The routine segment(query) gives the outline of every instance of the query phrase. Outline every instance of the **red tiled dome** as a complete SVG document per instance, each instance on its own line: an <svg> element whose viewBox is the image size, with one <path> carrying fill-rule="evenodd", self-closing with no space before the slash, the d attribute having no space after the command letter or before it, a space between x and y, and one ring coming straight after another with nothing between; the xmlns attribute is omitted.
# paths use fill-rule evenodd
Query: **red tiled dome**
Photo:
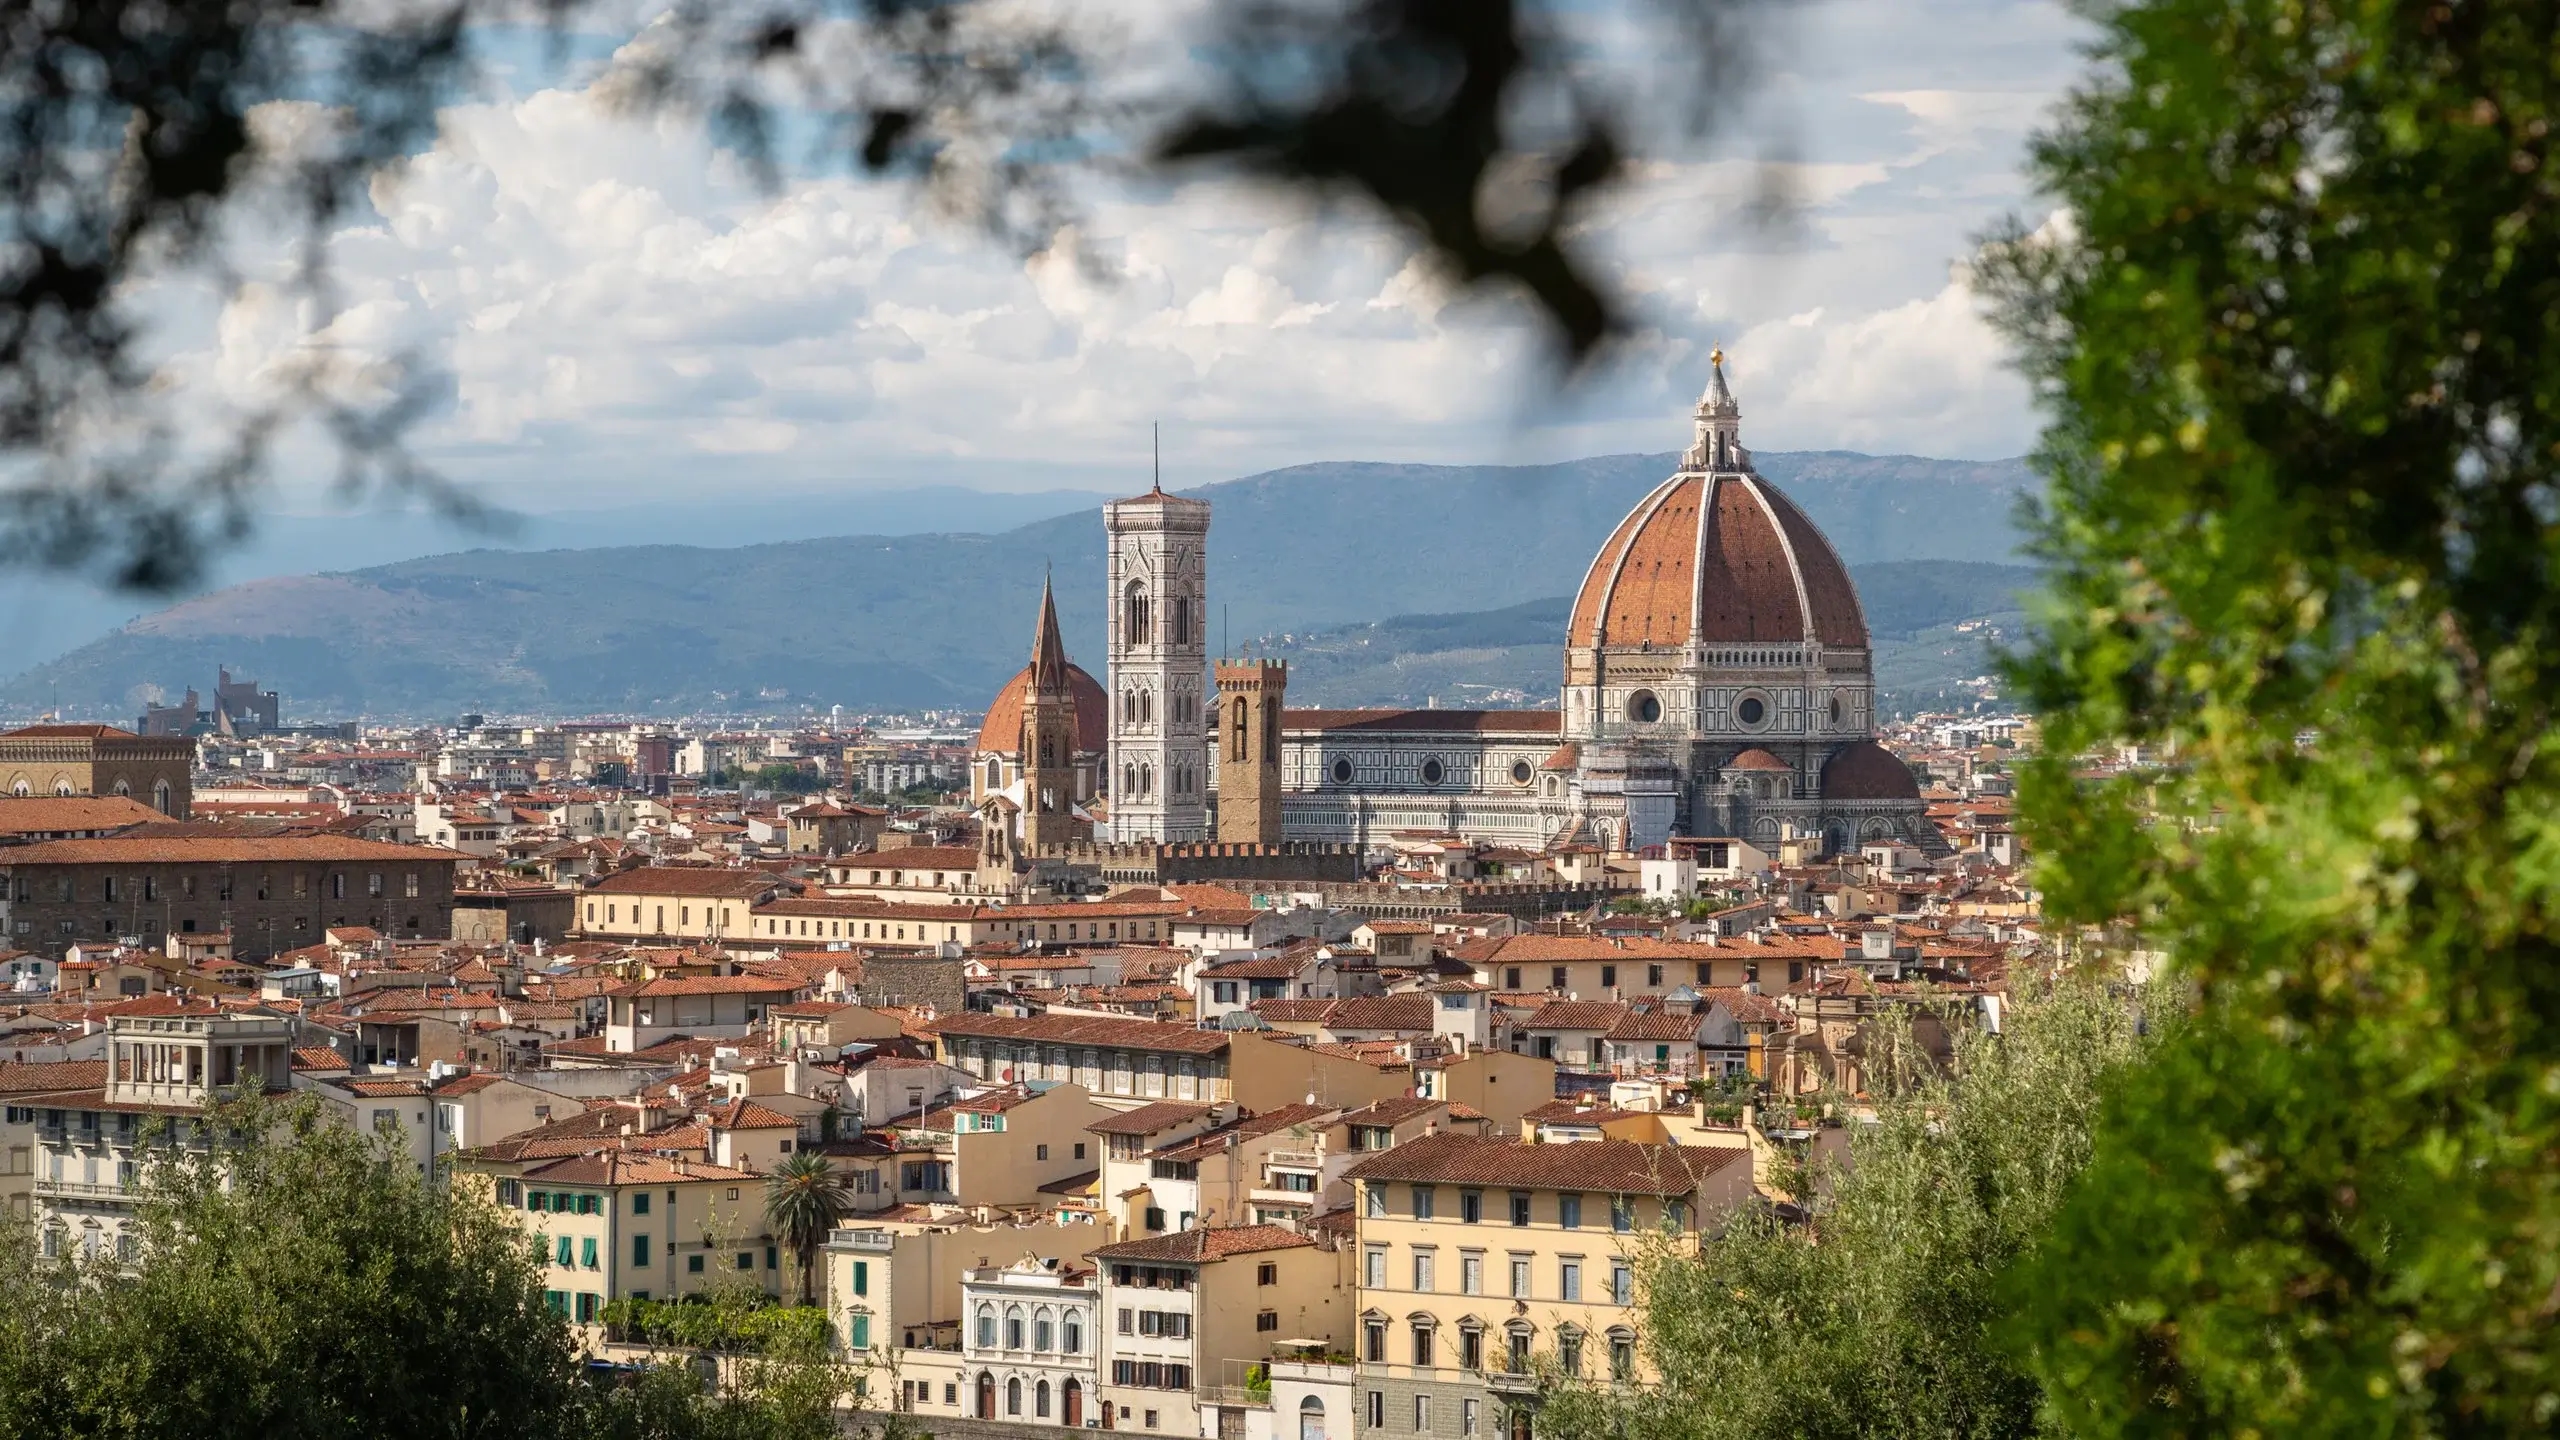
<svg viewBox="0 0 2560 1440"><path fill-rule="evenodd" d="M1920 793L1909 767L1891 752L1871 741L1861 741L1842 748L1825 763L1822 774L1822 791L1826 799L1919 801Z"/></svg>
<svg viewBox="0 0 2560 1440"><path fill-rule="evenodd" d="M1815 642L1837 649L1865 649L1869 639L1857 596L1842 561L1813 523L1777 488L1754 474L1687 472L1661 483L1630 513L1595 557L1573 607L1566 640L1568 647L1680 647L1690 643Z"/></svg>
<svg viewBox="0 0 2560 1440"><path fill-rule="evenodd" d="M1031 687L1031 667L1027 665L1008 680L991 703L975 744L978 751L1012 755L1019 747L1024 703ZM1066 668L1076 714L1077 751L1084 753L1100 753L1108 747L1108 699L1102 687L1086 672L1071 663Z"/></svg>
<svg viewBox="0 0 2560 1440"><path fill-rule="evenodd" d="M1740 752L1722 767L1731 770L1788 771L1794 769L1787 762L1764 748L1753 747Z"/></svg>

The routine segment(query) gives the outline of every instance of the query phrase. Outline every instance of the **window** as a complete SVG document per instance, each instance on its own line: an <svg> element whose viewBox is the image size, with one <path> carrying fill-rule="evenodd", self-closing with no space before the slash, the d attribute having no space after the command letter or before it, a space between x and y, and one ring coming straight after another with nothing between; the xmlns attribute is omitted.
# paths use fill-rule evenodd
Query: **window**
<svg viewBox="0 0 2560 1440"><path fill-rule="evenodd" d="M1035 1315L1033 1325L1033 1350L1045 1352L1052 1350L1054 1346L1054 1323L1048 1312L1044 1310Z"/></svg>
<svg viewBox="0 0 2560 1440"><path fill-rule="evenodd" d="M1081 1355L1083 1347L1083 1324L1080 1311L1069 1311L1064 1318L1061 1329L1061 1352L1068 1355Z"/></svg>
<svg viewBox="0 0 2560 1440"><path fill-rule="evenodd" d="M1617 1233L1632 1233L1635 1227L1635 1209L1632 1197L1622 1195L1611 1197L1611 1229Z"/></svg>
<svg viewBox="0 0 2560 1440"><path fill-rule="evenodd" d="M1413 1289L1418 1292L1429 1292L1435 1288L1434 1281L1435 1255L1431 1249L1416 1247L1412 1257Z"/></svg>
<svg viewBox="0 0 2560 1440"><path fill-rule="evenodd" d="M1481 1329L1470 1326L1460 1331L1460 1363L1463 1368L1472 1371L1481 1370L1483 1355L1483 1333Z"/></svg>
<svg viewBox="0 0 2560 1440"><path fill-rule="evenodd" d="M1526 1192L1515 1192L1510 1193L1511 1224L1516 1227L1527 1227L1531 1222L1531 1196Z"/></svg>
<svg viewBox="0 0 2560 1440"><path fill-rule="evenodd" d="M1367 1393L1367 1423L1372 1429L1383 1428L1385 1421L1385 1397L1383 1391L1372 1390Z"/></svg>
<svg viewBox="0 0 2560 1440"><path fill-rule="evenodd" d="M859 1296L868 1296L868 1261L855 1261L851 1266L852 1294Z"/></svg>
<svg viewBox="0 0 2560 1440"><path fill-rule="evenodd" d="M1412 1326L1410 1331L1413 1359L1412 1363L1418 1367L1430 1367L1433 1363L1433 1330L1429 1325L1417 1323Z"/></svg>
<svg viewBox="0 0 2560 1440"><path fill-rule="evenodd" d="M857 1314L851 1317L850 1326L850 1348L858 1350L870 1349L870 1319L868 1315Z"/></svg>
<svg viewBox="0 0 2560 1440"><path fill-rule="evenodd" d="M1581 1195L1568 1193L1557 1196L1558 1223L1560 1228L1569 1229L1579 1228L1581 1217Z"/></svg>
<svg viewBox="0 0 2560 1440"><path fill-rule="evenodd" d="M554 1257L556 1265L566 1267L574 1265L574 1247L572 1238L567 1236L557 1237Z"/></svg>
<svg viewBox="0 0 2560 1440"><path fill-rule="evenodd" d="M1047 1161L1049 1157L1048 1152L1049 1147L1045 1144L1036 1144L1035 1149L1035 1161Z"/></svg>
<svg viewBox="0 0 2560 1440"><path fill-rule="evenodd" d="M1386 1190L1383 1184L1376 1182L1368 1182L1364 1188L1367 1218L1386 1218L1387 1213Z"/></svg>
<svg viewBox="0 0 2560 1440"><path fill-rule="evenodd" d="M1019 1377L1007 1379L1005 1390L1005 1410L1008 1415L1018 1415L1022 1413L1022 1387Z"/></svg>
<svg viewBox="0 0 2560 1440"><path fill-rule="evenodd" d="M740 1271L749 1271L753 1269L754 1257L751 1252L738 1252L735 1257L735 1268Z"/></svg>
<svg viewBox="0 0 2560 1440"><path fill-rule="evenodd" d="M1635 1350L1633 1337L1622 1332L1612 1332L1609 1342L1610 1376L1612 1380L1623 1382L1633 1379L1635 1367Z"/></svg>
<svg viewBox="0 0 2560 1440"><path fill-rule="evenodd" d="M632 1201L632 1215L637 1216L645 1216L651 1213L651 1196L645 1192L639 1192L634 1195Z"/></svg>
<svg viewBox="0 0 2560 1440"><path fill-rule="evenodd" d="M1464 1252L1461 1257L1461 1294L1478 1295L1483 1294L1483 1257L1481 1252Z"/></svg>
<svg viewBox="0 0 2560 1440"><path fill-rule="evenodd" d="M1024 1319L1018 1310L1009 1310L1005 1316L1004 1335L1004 1346L1010 1350L1019 1350L1024 1348Z"/></svg>
<svg viewBox="0 0 2560 1440"><path fill-rule="evenodd" d="M1610 1282L1611 1302L1617 1305L1626 1306L1633 1303L1632 1269L1623 1261L1613 1261L1611 1265Z"/></svg>
<svg viewBox="0 0 2560 1440"><path fill-rule="evenodd" d="M1647 969L1647 988L1658 989L1662 986L1664 978L1664 967L1658 964L1648 964Z"/></svg>
<svg viewBox="0 0 2560 1440"><path fill-rule="evenodd" d="M1277 1265L1273 1262L1263 1262L1257 1265L1256 1274L1256 1282L1258 1286L1268 1286L1277 1284Z"/></svg>
<svg viewBox="0 0 2560 1440"><path fill-rule="evenodd" d="M1561 1261L1559 1267L1559 1299L1570 1302L1581 1300L1581 1275L1582 1267L1579 1258L1568 1258Z"/></svg>
<svg viewBox="0 0 2560 1440"><path fill-rule="evenodd" d="M1386 1338L1387 1326L1385 1320L1371 1320L1364 1323L1363 1331L1364 1337L1363 1359L1370 1363L1386 1363Z"/></svg>
<svg viewBox="0 0 2560 1440"><path fill-rule="evenodd" d="M1480 1401L1474 1398L1461 1398L1461 1431L1464 1436L1473 1437L1480 1433Z"/></svg>
<svg viewBox="0 0 2560 1440"><path fill-rule="evenodd" d="M705 1257L698 1253L687 1258L687 1273L698 1274L703 1273L705 1266Z"/></svg>
<svg viewBox="0 0 2560 1440"><path fill-rule="evenodd" d="M1651 691L1638 691L1627 701L1627 716L1637 723L1653 723L1660 720L1662 713L1661 701Z"/></svg>
<svg viewBox="0 0 2560 1440"><path fill-rule="evenodd" d="M1411 1216L1417 1220L1429 1220L1433 1218L1435 1188L1427 1185L1416 1185L1411 1188Z"/></svg>
<svg viewBox="0 0 2560 1440"><path fill-rule="evenodd" d="M1510 1278L1509 1293L1512 1298L1525 1299L1531 1297L1531 1260L1529 1256L1515 1254L1509 1258L1509 1274Z"/></svg>
<svg viewBox="0 0 2560 1440"><path fill-rule="evenodd" d="M1115 1331L1122 1335L1130 1335L1134 1333L1134 1313L1132 1309L1124 1307L1117 1310ZM987 1343L992 1343L991 1337Z"/></svg>
<svg viewBox="0 0 2560 1440"><path fill-rule="evenodd" d="M1506 1335L1506 1370L1516 1374L1527 1370L1531 1336L1527 1328L1523 1326L1508 1331Z"/></svg>
<svg viewBox="0 0 2560 1440"><path fill-rule="evenodd" d="M1366 1252L1365 1261L1366 1285L1372 1289L1385 1289L1387 1282L1386 1275L1387 1253L1384 1247L1372 1247Z"/></svg>
<svg viewBox="0 0 2560 1440"><path fill-rule="evenodd" d="M581 1249L581 1263L583 1268L592 1269L599 1268L597 1244L596 1239L592 1236L583 1238Z"/></svg>
<svg viewBox="0 0 2560 1440"><path fill-rule="evenodd" d="M638 1267L647 1267L651 1262L651 1237L646 1234L635 1234L633 1238L633 1264Z"/></svg>
<svg viewBox="0 0 2560 1440"><path fill-rule="evenodd" d="M994 1348L996 1341L996 1318L993 1306L982 1304L977 1313L977 1344L981 1349ZM1125 1323L1129 1312L1124 1310L1120 1313ZM1125 1334L1128 1328L1124 1322L1122 1329Z"/></svg>
<svg viewBox="0 0 2560 1440"><path fill-rule="evenodd" d="M1256 1314L1255 1329L1257 1333L1275 1333L1279 1327L1277 1311L1271 1310L1262 1310Z"/></svg>
<svg viewBox="0 0 2560 1440"><path fill-rule="evenodd" d="M1475 1190L1462 1190L1460 1196L1461 1205L1460 1216L1462 1223L1471 1224L1481 1223L1483 1192Z"/></svg>
<svg viewBox="0 0 2560 1440"><path fill-rule="evenodd" d="M1558 1356L1559 1366L1568 1376L1579 1376L1582 1371L1582 1337L1578 1332L1567 1330L1560 1333L1558 1339Z"/></svg>
<svg viewBox="0 0 2560 1440"><path fill-rule="evenodd" d="M1430 1428L1430 1397L1426 1394L1417 1394L1414 1398L1414 1429L1420 1433L1427 1433Z"/></svg>

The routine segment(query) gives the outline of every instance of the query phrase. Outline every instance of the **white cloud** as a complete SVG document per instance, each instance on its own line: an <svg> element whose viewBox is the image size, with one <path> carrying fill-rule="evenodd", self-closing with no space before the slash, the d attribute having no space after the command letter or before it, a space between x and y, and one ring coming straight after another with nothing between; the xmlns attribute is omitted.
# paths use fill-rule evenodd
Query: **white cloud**
<svg viewBox="0 0 2560 1440"><path fill-rule="evenodd" d="M282 254L194 334L180 326L171 367L243 397L315 345L378 366L409 353L450 375L451 403L416 438L445 471L530 508L609 502L632 486L958 482L1025 488L1110 484L1143 471L1148 422L1165 422L1169 479L1188 484L1318 458L1524 460L1679 446L1708 344L1726 344L1759 449L1837 447L1976 456L2018 453L2033 433L2023 394L1950 266L1999 215L2031 203L2015 173L2024 131L2070 73L2069 32L2052 3L1863 1L1820 8L1802 24L1753 121L1792 137L1768 163L1732 154L1651 163L1590 228L1647 327L1605 370L1558 396L1513 300L1458 294L1384 224L1209 179L1142 191L1094 189L1076 231L1028 259L924 217L906 190L837 176L804 179L768 196L683 121L635 122L578 88L546 89L453 108L434 147L373 189L379 221L347 230L332 249L345 307L330 323L279 298ZM2008 27L1979 55L1943 37L1987 22ZM1774 192L1790 202L1774 228L1737 218Z"/></svg>

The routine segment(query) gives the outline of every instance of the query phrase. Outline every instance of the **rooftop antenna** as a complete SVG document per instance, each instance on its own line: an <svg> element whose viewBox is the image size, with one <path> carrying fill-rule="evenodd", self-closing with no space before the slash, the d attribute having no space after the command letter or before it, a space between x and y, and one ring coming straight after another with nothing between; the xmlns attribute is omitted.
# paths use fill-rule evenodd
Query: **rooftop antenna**
<svg viewBox="0 0 2560 1440"><path fill-rule="evenodd" d="M1152 493L1161 494L1161 429L1160 422L1151 422L1151 431L1153 438Z"/></svg>

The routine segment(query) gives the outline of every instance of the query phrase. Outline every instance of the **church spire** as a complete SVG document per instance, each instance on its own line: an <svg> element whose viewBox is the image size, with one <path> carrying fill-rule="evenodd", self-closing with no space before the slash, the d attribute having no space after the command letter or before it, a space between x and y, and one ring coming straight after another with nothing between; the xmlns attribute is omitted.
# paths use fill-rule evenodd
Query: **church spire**
<svg viewBox="0 0 2560 1440"><path fill-rule="evenodd" d="M1695 442L1683 459L1683 469L1693 471L1748 469L1749 453L1738 443L1740 408L1729 388L1722 367L1725 353L1719 347L1711 352L1711 378L1694 411Z"/></svg>
<svg viewBox="0 0 2560 1440"><path fill-rule="evenodd" d="M1031 684L1034 691L1066 691L1068 687L1068 665L1055 609L1053 590L1049 578L1044 575L1044 586L1031 661Z"/></svg>

